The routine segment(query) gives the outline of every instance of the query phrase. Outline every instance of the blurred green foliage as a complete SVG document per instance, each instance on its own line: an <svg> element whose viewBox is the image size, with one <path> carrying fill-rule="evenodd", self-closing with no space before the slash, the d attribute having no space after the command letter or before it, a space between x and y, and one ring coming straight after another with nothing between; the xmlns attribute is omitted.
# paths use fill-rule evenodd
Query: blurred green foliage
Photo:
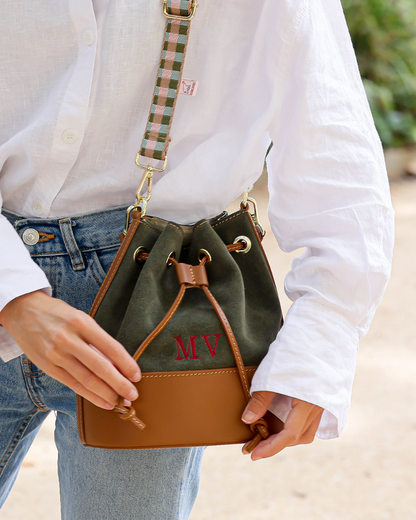
<svg viewBox="0 0 416 520"><path fill-rule="evenodd" d="M397 147L416 142L416 0L342 0L343 5L357 57L364 84L378 131L385 147Z"/></svg>

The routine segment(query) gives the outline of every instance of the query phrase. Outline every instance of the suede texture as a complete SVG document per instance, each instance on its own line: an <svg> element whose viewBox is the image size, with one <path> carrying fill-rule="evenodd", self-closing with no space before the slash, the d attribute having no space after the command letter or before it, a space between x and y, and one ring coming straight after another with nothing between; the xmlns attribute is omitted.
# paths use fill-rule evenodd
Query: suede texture
<svg viewBox="0 0 416 520"><path fill-rule="evenodd" d="M184 247L184 228L169 222L162 231L154 229L146 219L141 221L118 270L95 316L96 321L109 333L124 345L132 356L144 340L165 317L178 293L179 285L174 266L167 266L167 259L172 251L177 261L198 266L198 253L200 249L208 250L213 259L206 267L210 290L222 308L232 326L245 366L257 366L266 354L282 323L282 314L276 289L265 257L249 214L245 209L224 217L212 225L205 220L193 225L191 242ZM188 288L181 304L168 325L151 343L138 361L143 372L184 371L235 367L235 361L228 341L214 310L201 289ZM252 249L246 254L230 253L225 246L233 243L236 237L243 235L251 239ZM148 259L141 264L133 260L134 251L142 245L149 253ZM189 243L189 229L186 238Z"/></svg>

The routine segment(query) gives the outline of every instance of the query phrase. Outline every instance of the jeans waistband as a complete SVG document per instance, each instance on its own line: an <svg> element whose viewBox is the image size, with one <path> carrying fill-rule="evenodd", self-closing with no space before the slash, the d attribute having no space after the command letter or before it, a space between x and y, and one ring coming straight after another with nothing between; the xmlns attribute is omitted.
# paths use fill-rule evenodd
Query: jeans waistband
<svg viewBox="0 0 416 520"><path fill-rule="evenodd" d="M3 208L2 213L11 223L24 242L32 257L51 255L70 255L74 269L84 269L84 264L81 253L99 249L118 247L120 243L119 235L124 228L127 205L94 212L86 214L59 218L43 219L23 217Z"/></svg>

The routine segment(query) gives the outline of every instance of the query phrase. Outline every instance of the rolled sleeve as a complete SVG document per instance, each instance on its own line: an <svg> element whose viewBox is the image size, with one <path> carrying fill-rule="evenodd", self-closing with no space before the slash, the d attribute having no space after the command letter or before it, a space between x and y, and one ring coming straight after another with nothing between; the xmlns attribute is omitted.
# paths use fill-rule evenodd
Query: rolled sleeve
<svg viewBox="0 0 416 520"><path fill-rule="evenodd" d="M349 410L358 344L358 334L352 325L340 314L320 304L298 298L289 310L285 323L253 378L251 391L267 390L277 393L270 410L284 422L291 408L289 396L307 401L325 409L317 434L322 438L331 438L339 436L346 423Z"/></svg>
<svg viewBox="0 0 416 520"><path fill-rule="evenodd" d="M272 230L282 250L288 252L303 248L303 253L293 261L285 282L285 291L293 303L283 327L253 379L252 391L267 390L278 393L270 409L284 421L290 410L290 396L321 406L325 410L317 433L321 438L337 437L344 428L350 404L358 341L366 333L383 294L390 275L394 230L394 218L382 148L373 122L340 3L336 0L307 0L303 21L284 63L277 63L277 75L285 65L281 99L276 98L274 116L270 124L270 133L274 146L268 162L270 199L269 216Z"/></svg>

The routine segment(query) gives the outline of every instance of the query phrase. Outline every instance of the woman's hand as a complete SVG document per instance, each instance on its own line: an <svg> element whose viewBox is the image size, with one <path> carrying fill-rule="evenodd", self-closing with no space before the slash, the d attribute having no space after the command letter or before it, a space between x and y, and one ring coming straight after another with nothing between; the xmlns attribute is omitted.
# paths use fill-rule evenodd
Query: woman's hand
<svg viewBox="0 0 416 520"><path fill-rule="evenodd" d="M4 307L0 314L0 322L15 339L23 351L33 363L51 377L59 381L101 408L111 409L117 404L119 395L130 402L138 397L136 388L132 383L140 380L141 374L137 364L120 343L107 334L91 317L58 299L50 297L42 291L36 291L17 298Z"/></svg>
<svg viewBox="0 0 416 520"><path fill-rule="evenodd" d="M292 408L284 425L284 429L278 434L272 435L268 438L260 442L258 446L252 452L251 457L253 461L273 456L289 446L293 446L301 444L307 444L313 441L321 419L323 409L317 406L298 399L292 398ZM276 393L265 391L260 391L254 393L242 416L243 422L250 424L261 418L267 411ZM243 454L247 453L243 446Z"/></svg>

